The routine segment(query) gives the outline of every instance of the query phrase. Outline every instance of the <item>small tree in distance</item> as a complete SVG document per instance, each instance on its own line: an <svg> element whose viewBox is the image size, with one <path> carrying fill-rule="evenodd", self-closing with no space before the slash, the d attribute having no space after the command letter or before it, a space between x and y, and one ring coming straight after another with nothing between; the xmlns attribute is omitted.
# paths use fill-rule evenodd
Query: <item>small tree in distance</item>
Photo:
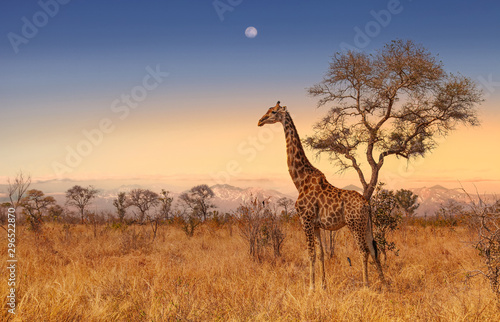
<svg viewBox="0 0 500 322"><path fill-rule="evenodd" d="M116 209L116 212L118 216L120 222L123 222L126 215L126 210L130 204L127 200L127 197L125 192L119 192L116 199L113 200L113 204Z"/></svg>
<svg viewBox="0 0 500 322"><path fill-rule="evenodd" d="M194 213L195 212L200 217L203 222L207 220L210 215L210 210L217 207L212 203L211 199L215 198L215 195L211 188L208 185L204 184L202 185L194 186L188 191L183 193L179 196L179 200L188 208Z"/></svg>
<svg viewBox="0 0 500 322"><path fill-rule="evenodd" d="M468 273L468 279L477 275L483 275L488 281L492 290L496 296L498 301L496 305L500 305L500 200L496 199L494 202L490 203L485 202L478 193L476 199L467 193L467 191L463 190L469 199L469 211L460 210L468 219L468 223L476 234L475 240L473 242L473 247L477 249L483 262L482 268L472 271Z"/></svg>
<svg viewBox="0 0 500 322"><path fill-rule="evenodd" d="M129 192L129 196L128 201L129 201L129 205L134 206L140 211L137 215L136 213L136 217L139 223L143 223L145 218L146 218L149 210L153 207L157 206L159 202L159 195L156 193L148 189L134 189Z"/></svg>
<svg viewBox="0 0 500 322"><path fill-rule="evenodd" d="M424 156L437 146L436 137L449 135L459 124L475 126L479 124L476 107L482 100L482 93L471 79L460 75L453 75L445 72L442 63L425 48L411 41L396 40L387 44L380 50L373 54L349 51L335 54L324 80L308 89L309 94L319 98L318 107L330 104L334 104L323 119L314 126L316 133L312 136L306 138L304 142L318 154L326 153L339 168L340 172L353 168L357 173L363 188L363 194L366 199L370 199L377 185L380 171L386 158L392 156L410 159ZM367 161L368 171L362 167L362 161Z"/></svg>
<svg viewBox="0 0 500 322"><path fill-rule="evenodd" d="M416 209L420 206L418 202L418 195L414 194L411 190L401 189L395 192L395 197L398 205L405 215L407 220L412 219L415 214Z"/></svg>
<svg viewBox="0 0 500 322"><path fill-rule="evenodd" d="M159 197L160 207L159 212L164 220L170 220L172 208L173 197L170 196L170 192L163 189L162 189L160 194Z"/></svg>
<svg viewBox="0 0 500 322"><path fill-rule="evenodd" d="M291 199L287 197L283 197L279 199L278 199L276 203L278 207L284 208L283 209L283 215L284 219L288 221L291 217L295 210L294 205L295 207L295 202Z"/></svg>
<svg viewBox="0 0 500 322"><path fill-rule="evenodd" d="M81 220L82 225L85 221L85 211L87 207L91 202L95 198L96 198L99 191L92 186L88 186L86 189L78 185L76 185L66 191L66 200L67 198L66 204L73 206L79 209Z"/></svg>
<svg viewBox="0 0 500 322"><path fill-rule="evenodd" d="M51 196L46 196L42 191L34 189L30 189L27 193L25 197L21 200L20 204L23 208L23 212L31 228L35 232L39 232L41 227L43 223L43 217L48 215L48 212L51 206L54 206L56 203L55 199Z"/></svg>

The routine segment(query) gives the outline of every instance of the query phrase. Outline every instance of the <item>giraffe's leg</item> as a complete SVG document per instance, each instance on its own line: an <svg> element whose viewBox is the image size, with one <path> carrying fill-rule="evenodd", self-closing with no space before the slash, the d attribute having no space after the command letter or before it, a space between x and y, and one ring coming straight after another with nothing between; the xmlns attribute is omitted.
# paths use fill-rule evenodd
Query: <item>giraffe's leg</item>
<svg viewBox="0 0 500 322"><path fill-rule="evenodd" d="M379 276L380 279L383 284L387 285L387 283L384 277L383 270L382 272L382 267L380 262L379 257L374 254L371 254L373 259L374 259L377 269Z"/></svg>
<svg viewBox="0 0 500 322"><path fill-rule="evenodd" d="M362 260L363 266L363 283L365 287L367 287L369 286L368 273L368 252L364 251L361 251Z"/></svg>
<svg viewBox="0 0 500 322"><path fill-rule="evenodd" d="M304 230L305 230L308 248L308 253L310 261L310 287L309 291L313 293L315 286L315 263L316 257L315 244L315 240L314 229L309 225L304 225Z"/></svg>
<svg viewBox="0 0 500 322"><path fill-rule="evenodd" d="M371 229L367 232L366 241L367 239L367 244L370 254L374 261L376 265L379 276L380 279L383 284L387 285L384 276L380 260L380 256L378 256L378 251L376 248L376 244L374 241L372 234Z"/></svg>
<svg viewBox="0 0 500 322"><path fill-rule="evenodd" d="M314 231L315 236L316 240L316 244L318 245L319 250L320 270L321 282L321 286L324 290L326 287L325 277L324 258L324 252L322 244L321 236L319 228L315 228Z"/></svg>
<svg viewBox="0 0 500 322"><path fill-rule="evenodd" d="M369 252L375 263L379 276L381 282L385 285L387 285L384 276L380 260L379 252L378 252L376 243L374 239L373 234L371 218L369 214L370 211L369 208L364 208L367 210L365 210L368 214L368 218L367 227L365 235L366 244L367 244Z"/></svg>
<svg viewBox="0 0 500 322"><path fill-rule="evenodd" d="M365 238L366 234L363 232L358 231L353 229L351 229L352 232L360 253L362 261L363 266L362 270L363 276L363 282L365 287L369 287L368 274L368 267L367 269L368 264L369 248Z"/></svg>

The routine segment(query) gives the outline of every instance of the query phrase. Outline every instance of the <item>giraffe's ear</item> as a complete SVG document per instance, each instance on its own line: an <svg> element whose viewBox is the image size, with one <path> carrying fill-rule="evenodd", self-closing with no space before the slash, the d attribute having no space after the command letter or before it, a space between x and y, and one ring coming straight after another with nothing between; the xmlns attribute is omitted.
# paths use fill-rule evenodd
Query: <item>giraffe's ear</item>
<svg viewBox="0 0 500 322"><path fill-rule="evenodd" d="M287 109L287 106L283 106L282 108L284 112L285 111L286 113Z"/></svg>

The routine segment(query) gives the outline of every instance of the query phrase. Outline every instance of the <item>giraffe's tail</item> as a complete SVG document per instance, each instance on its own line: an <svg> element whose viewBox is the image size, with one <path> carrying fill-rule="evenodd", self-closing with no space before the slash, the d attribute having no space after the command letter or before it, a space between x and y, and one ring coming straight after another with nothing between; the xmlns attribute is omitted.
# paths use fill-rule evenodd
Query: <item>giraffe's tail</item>
<svg viewBox="0 0 500 322"><path fill-rule="evenodd" d="M379 259L379 255L377 243L375 239L372 239L372 243L374 250L375 254L375 258L378 259Z"/></svg>
<svg viewBox="0 0 500 322"><path fill-rule="evenodd" d="M373 226L372 215L371 206L372 205L368 204L368 210L369 214L368 219L368 224L369 238L371 239L371 243L373 248L373 254L375 259L378 260L379 258L378 246L373 234Z"/></svg>
<svg viewBox="0 0 500 322"><path fill-rule="evenodd" d="M373 233L373 224L371 206L368 202L369 211L368 221L368 225L369 237L371 239L371 243L369 243L370 252L376 264L380 279L381 280L383 284L387 285L383 272L379 257L379 253L376 240L375 239Z"/></svg>

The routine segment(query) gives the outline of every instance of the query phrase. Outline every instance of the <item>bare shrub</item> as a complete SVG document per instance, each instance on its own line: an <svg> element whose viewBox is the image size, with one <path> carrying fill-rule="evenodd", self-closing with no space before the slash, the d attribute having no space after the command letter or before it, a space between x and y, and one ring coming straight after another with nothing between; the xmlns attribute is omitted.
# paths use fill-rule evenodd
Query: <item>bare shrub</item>
<svg viewBox="0 0 500 322"><path fill-rule="evenodd" d="M72 238L72 225L66 223L62 225L61 232L62 232L61 236L61 240L65 242L69 242Z"/></svg>
<svg viewBox="0 0 500 322"><path fill-rule="evenodd" d="M238 221L240 234L248 244L249 253L254 259L263 260L264 251L266 247L271 247L275 258L281 256L282 245L286 237L283 229L282 218L274 211L270 208L270 204L263 201L259 201L256 197L249 201L242 203L235 213L239 217Z"/></svg>
<svg viewBox="0 0 500 322"><path fill-rule="evenodd" d="M248 202L243 203L237 210L236 212L239 217L239 221L238 221L240 233L248 245L249 254L256 259L260 259L262 256L262 243L260 239L260 235L264 219L264 203L259 201L256 198Z"/></svg>
<svg viewBox="0 0 500 322"><path fill-rule="evenodd" d="M147 214L146 216L149 223L151 227L153 235L152 241L156 240L157 233L161 223L164 217L164 214L159 211L155 211L155 212Z"/></svg>
<svg viewBox="0 0 500 322"><path fill-rule="evenodd" d="M264 223L262 231L262 235L265 241L270 244L273 250L274 257L280 257L283 244L286 237L283 228L283 217L279 215L276 209L273 212L270 208L266 208L264 212L265 216L264 219Z"/></svg>
<svg viewBox="0 0 500 322"><path fill-rule="evenodd" d="M188 237L193 237L195 232L196 228L202 224L201 215L198 211L181 206L181 208L177 209L175 212L173 219L174 224L181 228Z"/></svg>
<svg viewBox="0 0 500 322"><path fill-rule="evenodd" d="M466 212L464 205L452 199L448 199L445 203L441 205L438 211L436 212L435 217L436 224L445 227L456 227L460 223L461 215Z"/></svg>
<svg viewBox="0 0 500 322"><path fill-rule="evenodd" d="M31 175L25 175L21 170L13 180L9 178L7 182L8 182L7 192L11 205L16 209L20 206L21 202L31 183Z"/></svg>
<svg viewBox="0 0 500 322"><path fill-rule="evenodd" d="M476 233L476 238L473 242L473 246L477 249L485 267L481 269L476 270L469 273L469 278L480 274L488 280L492 290L500 302L500 200L497 200L493 203L489 204L483 201L483 199L477 194L477 202L468 194L470 201L470 211L465 214L469 220L469 224Z"/></svg>
<svg viewBox="0 0 500 322"><path fill-rule="evenodd" d="M89 213L85 216L87 216L87 221L90 225L89 226L92 230L94 238L97 238L99 230L99 227L105 223L107 219L105 219L108 215L108 213L103 213L99 214L95 213Z"/></svg>
<svg viewBox="0 0 500 322"><path fill-rule="evenodd" d="M147 234L142 231L138 231L135 229L128 229L124 230L120 239L120 249L123 254L127 254L135 250L147 250L150 245Z"/></svg>
<svg viewBox="0 0 500 322"><path fill-rule="evenodd" d="M230 236L232 236L232 227L234 223L234 216L231 214L226 212L226 213L218 211L219 210L214 210L211 215L209 221L208 219L206 223L211 234L215 234L218 231L223 228L226 228L229 233Z"/></svg>

